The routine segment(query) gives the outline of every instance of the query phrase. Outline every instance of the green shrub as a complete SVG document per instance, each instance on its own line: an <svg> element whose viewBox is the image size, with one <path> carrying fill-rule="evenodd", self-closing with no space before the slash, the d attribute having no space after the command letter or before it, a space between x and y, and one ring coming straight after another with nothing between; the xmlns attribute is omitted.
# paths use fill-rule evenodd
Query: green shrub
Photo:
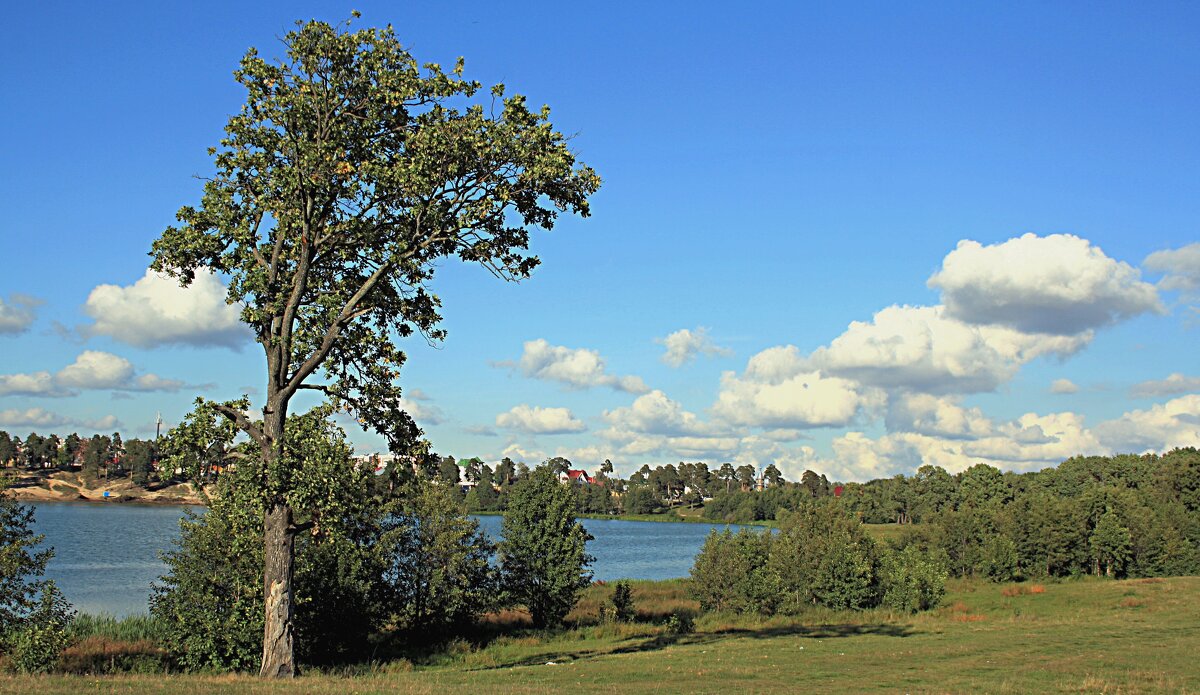
<svg viewBox="0 0 1200 695"><path fill-rule="evenodd" d="M632 595L631 587L627 581L620 581L615 584L611 599L613 619L619 622L629 622L634 619L636 612Z"/></svg>
<svg viewBox="0 0 1200 695"><path fill-rule="evenodd" d="M837 506L826 503L806 505L791 513L782 514L779 534L772 546L769 568L779 584L779 612L796 614L811 605L839 608L863 609L878 605L881 596L879 584L879 552L876 544L865 532L860 522Z"/></svg>
<svg viewBox="0 0 1200 695"><path fill-rule="evenodd" d="M690 594L699 602L704 610L770 614L774 611L779 597L778 582L767 567L771 551L772 537L770 533L741 530L736 534L727 529L720 533L714 529L708 536L691 569Z"/></svg>
<svg viewBox="0 0 1200 695"><path fill-rule="evenodd" d="M34 609L22 622L11 640L10 658L14 669L26 673L46 673L56 664L70 637L70 623L73 616L72 609L53 581L46 581L42 587L40 598Z"/></svg>
<svg viewBox="0 0 1200 695"><path fill-rule="evenodd" d="M945 583L948 573L942 564L914 546L908 546L902 550L885 555L882 565L883 587L883 605L896 611L912 613L933 608L939 604L945 593Z"/></svg>
<svg viewBox="0 0 1200 695"><path fill-rule="evenodd" d="M695 631L694 621L694 617L690 611L678 610L671 614L666 623L667 630L670 634L677 635L691 634Z"/></svg>

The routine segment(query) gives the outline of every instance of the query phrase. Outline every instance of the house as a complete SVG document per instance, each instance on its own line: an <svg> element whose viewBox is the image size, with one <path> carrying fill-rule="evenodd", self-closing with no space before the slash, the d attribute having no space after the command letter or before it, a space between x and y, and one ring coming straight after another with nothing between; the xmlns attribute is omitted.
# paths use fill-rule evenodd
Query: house
<svg viewBox="0 0 1200 695"><path fill-rule="evenodd" d="M560 482L581 485L586 484L590 485L594 483L593 479L587 474L585 470L579 469L570 469L559 475Z"/></svg>

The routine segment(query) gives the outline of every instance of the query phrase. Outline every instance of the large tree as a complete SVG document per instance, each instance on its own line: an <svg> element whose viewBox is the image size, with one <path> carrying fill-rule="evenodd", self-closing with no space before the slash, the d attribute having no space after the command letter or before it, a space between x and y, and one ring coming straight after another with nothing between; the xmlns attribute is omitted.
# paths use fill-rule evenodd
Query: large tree
<svg viewBox="0 0 1200 695"><path fill-rule="evenodd" d="M293 573L295 537L303 525L296 522L286 492L295 472L284 427L291 401L302 388L321 391L364 424L386 435L395 451L416 438L418 429L402 408L396 377L405 357L396 342L416 332L440 341L439 299L428 290L438 259L456 256L511 281L527 277L539 261L527 251L531 228L551 229L560 211L588 215L588 198L600 185L594 170L577 163L563 135L551 126L548 107L532 112L521 95L506 96L503 84L475 99L481 84L462 78L462 60L448 73L435 63L422 66L401 46L391 28L355 30L312 20L283 37L283 58L270 63L251 48L234 74L247 91L245 106L227 124L199 205L178 211L179 226L168 228L152 247L153 267L189 284L198 273L214 271L229 278L228 301L239 306L265 357L266 380L261 425L234 403L214 405L255 443L262 465L258 484L264 497L264 638L261 674L284 677L293 676Z"/></svg>

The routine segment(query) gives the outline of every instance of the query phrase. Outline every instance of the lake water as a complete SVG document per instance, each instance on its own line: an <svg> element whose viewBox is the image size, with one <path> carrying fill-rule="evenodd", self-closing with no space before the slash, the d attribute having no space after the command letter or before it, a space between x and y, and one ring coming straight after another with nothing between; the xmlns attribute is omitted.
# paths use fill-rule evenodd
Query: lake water
<svg viewBox="0 0 1200 695"><path fill-rule="evenodd" d="M44 502L36 504L34 530L45 535L45 543L55 549L55 556L50 562L45 576L54 579L69 601L82 613L109 613L121 616L147 612L150 586L165 570L158 553L170 548L178 533L178 523L186 507ZM583 519L584 525L595 539L588 543L588 552L596 558L592 566L595 579L609 581L620 579L663 579L687 576L695 557L712 525L693 523L665 523ZM480 527L493 538L500 537L500 516L479 516Z"/></svg>

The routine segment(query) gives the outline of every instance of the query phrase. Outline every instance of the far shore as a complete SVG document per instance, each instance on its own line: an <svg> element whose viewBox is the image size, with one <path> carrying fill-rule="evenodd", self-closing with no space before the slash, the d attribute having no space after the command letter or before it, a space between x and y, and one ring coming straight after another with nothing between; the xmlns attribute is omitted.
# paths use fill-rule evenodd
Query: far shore
<svg viewBox="0 0 1200 695"><path fill-rule="evenodd" d="M89 485L79 473L70 471L41 472L10 472L11 477L5 493L22 502L69 502L103 504L121 504L203 506L205 501L192 485L185 483L158 485L148 489L136 486L127 478L99 480Z"/></svg>

